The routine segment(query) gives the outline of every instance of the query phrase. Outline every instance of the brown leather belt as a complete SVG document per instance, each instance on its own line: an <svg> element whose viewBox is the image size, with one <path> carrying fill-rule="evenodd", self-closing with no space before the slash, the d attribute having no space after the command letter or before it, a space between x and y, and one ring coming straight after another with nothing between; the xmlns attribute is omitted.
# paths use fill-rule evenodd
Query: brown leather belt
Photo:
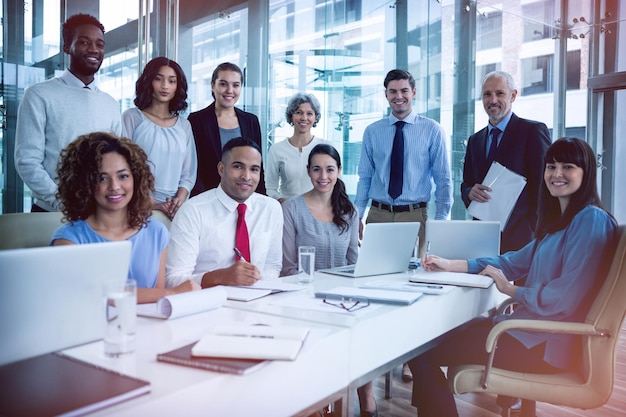
<svg viewBox="0 0 626 417"><path fill-rule="evenodd" d="M399 205L393 206L389 205L373 200L372 202L372 206L388 211L393 212L405 212L414 210L427 207L427 202L421 202L408 205Z"/></svg>

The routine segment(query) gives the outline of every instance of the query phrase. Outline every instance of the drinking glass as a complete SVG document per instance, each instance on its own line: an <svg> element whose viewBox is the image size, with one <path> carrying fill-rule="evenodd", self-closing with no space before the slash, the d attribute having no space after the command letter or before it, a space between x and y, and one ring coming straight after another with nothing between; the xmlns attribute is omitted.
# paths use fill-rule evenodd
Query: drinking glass
<svg viewBox="0 0 626 417"><path fill-rule="evenodd" d="M307 284L313 282L314 275L315 257L315 247L311 246L300 246L298 249L298 266L299 282Z"/></svg>
<svg viewBox="0 0 626 417"><path fill-rule="evenodd" d="M116 357L120 355L134 352L135 348L136 304L136 298L137 286L136 281L132 279L124 281L109 281L104 284L105 308L105 334L104 339L105 355L109 357Z"/></svg>

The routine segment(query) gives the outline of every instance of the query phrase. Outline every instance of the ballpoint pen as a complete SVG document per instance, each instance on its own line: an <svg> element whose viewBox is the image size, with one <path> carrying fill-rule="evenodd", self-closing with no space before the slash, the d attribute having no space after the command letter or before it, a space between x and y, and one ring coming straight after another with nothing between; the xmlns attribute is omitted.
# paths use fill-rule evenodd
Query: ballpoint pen
<svg viewBox="0 0 626 417"><path fill-rule="evenodd" d="M244 261L246 261L243 255L237 247L233 248L233 249L235 253L237 257L238 255L239 260Z"/></svg>
<svg viewBox="0 0 626 417"><path fill-rule="evenodd" d="M414 283L410 282L405 284L406 285L416 287L420 287L432 289L443 289L443 286L439 285L430 284Z"/></svg>

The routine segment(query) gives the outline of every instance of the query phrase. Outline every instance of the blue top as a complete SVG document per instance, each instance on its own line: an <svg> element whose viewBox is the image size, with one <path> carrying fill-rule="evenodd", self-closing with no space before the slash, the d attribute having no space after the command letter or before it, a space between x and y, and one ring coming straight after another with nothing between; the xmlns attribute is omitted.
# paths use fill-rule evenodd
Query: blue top
<svg viewBox="0 0 626 417"><path fill-rule="evenodd" d="M131 259L128 277L136 280L138 288L154 288L157 281L160 263L160 258L169 241L169 231L161 222L150 219L147 226L142 228L134 235L128 239L132 244ZM85 220L79 220L72 223L66 223L59 227L52 236L52 242L57 239L65 239L77 244L97 243L110 241L95 232Z"/></svg>
<svg viewBox="0 0 626 417"><path fill-rule="evenodd" d="M517 288L514 299L520 304L511 315L506 317L496 316L494 321L500 321L506 318L558 320L563 321L582 322L606 274L602 272L610 265L616 240L617 224L605 211L595 206L587 206L576 215L565 229L547 235L540 241L534 240L520 250L492 258L480 258L468 261L469 273L478 273L488 265L500 268L509 280L514 281L527 276L526 285ZM510 334L529 348L546 341L544 360L555 367L567 368L575 357L575 348L574 336L568 335L511 331Z"/></svg>
<svg viewBox="0 0 626 417"><path fill-rule="evenodd" d="M403 128L405 141L404 178L401 195L392 200L388 193L391 154L396 128L394 124L399 120L393 114L370 125L365 129L361 154L358 170L359 179L355 201L360 217L362 218L369 199L392 205L404 205L430 201L433 179L436 187L435 194L436 209L435 220L447 219L452 203L452 190L451 173L443 128L434 120L420 116L414 110L402 121L406 123Z"/></svg>

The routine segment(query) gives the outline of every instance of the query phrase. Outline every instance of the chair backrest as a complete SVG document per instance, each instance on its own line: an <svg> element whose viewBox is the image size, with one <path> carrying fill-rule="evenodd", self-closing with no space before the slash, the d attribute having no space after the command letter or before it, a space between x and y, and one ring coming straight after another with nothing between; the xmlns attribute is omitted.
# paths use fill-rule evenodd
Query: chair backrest
<svg viewBox="0 0 626 417"><path fill-rule="evenodd" d="M161 222L162 223L169 229L171 225L171 221L162 211L158 210L153 210L152 213L151 217Z"/></svg>
<svg viewBox="0 0 626 417"><path fill-rule="evenodd" d="M608 401L614 384L615 363L616 347L623 321L626 314L626 225L619 225L618 242L609 271L601 288L587 315L585 322L593 325L596 329L607 333L609 337L584 337L583 352L583 373L586 379L586 385L604 398L604 402Z"/></svg>
<svg viewBox="0 0 626 417"><path fill-rule="evenodd" d="M41 213L37 212L35 213L13 213L0 215L0 250L49 246L52 235L61 224L62 212L53 212Z"/></svg>

